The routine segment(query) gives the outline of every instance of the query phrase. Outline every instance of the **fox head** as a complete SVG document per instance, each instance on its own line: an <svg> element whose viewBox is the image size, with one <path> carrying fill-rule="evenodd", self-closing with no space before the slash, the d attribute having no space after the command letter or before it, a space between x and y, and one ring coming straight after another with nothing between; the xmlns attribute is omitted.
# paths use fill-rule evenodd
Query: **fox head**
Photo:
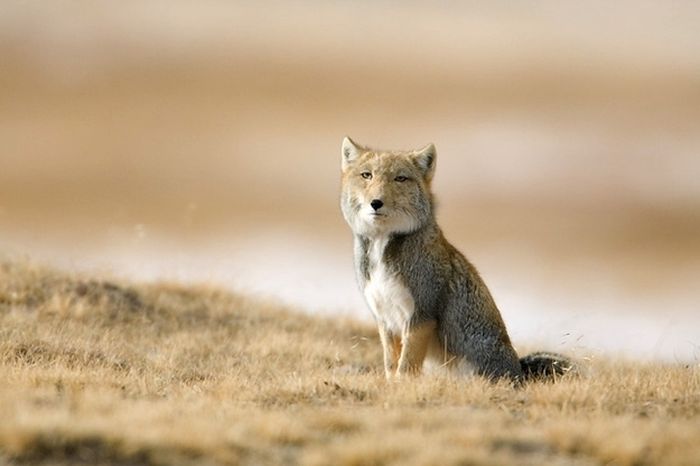
<svg viewBox="0 0 700 466"><path fill-rule="evenodd" d="M347 137L343 139L341 157L342 179L341 208L343 215L355 234L372 237L398 233L409 233L417 230L434 219L432 194L429 187L435 171L436 159L436 151L433 143L416 151L380 151L360 146Z"/></svg>

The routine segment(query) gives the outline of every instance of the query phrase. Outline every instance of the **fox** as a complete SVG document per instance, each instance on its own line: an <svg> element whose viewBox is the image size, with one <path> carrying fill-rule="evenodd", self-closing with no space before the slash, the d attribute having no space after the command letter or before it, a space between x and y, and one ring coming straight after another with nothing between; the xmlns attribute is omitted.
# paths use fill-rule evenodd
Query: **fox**
<svg viewBox="0 0 700 466"><path fill-rule="evenodd" d="M346 136L341 143L341 211L353 234L355 275L361 292L376 322L383 351L384 372L387 379L420 374L424 368L445 368L465 374L477 374L492 380L504 379L517 383L560 376L573 369L573 361L556 353L540 352L519 358L512 344L498 307L476 268L446 239L436 221L435 202L431 187L436 167L437 153L433 143L417 150L399 151L378 150L358 144Z"/></svg>

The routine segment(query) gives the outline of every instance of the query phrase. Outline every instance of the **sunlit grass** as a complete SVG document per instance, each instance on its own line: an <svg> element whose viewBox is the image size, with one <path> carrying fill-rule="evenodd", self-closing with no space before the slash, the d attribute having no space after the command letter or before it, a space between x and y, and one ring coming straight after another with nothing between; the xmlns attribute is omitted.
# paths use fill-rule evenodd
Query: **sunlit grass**
<svg viewBox="0 0 700 466"><path fill-rule="evenodd" d="M205 286L139 285L68 275L26 263L0 262L0 459L27 464L425 464L689 464L700 460L700 369L695 365L626 364L607 361L583 362L583 375L567 377L554 384L530 384L521 389L485 381L442 376L386 382L380 369L380 345L372 328L347 319L313 317Z"/></svg>

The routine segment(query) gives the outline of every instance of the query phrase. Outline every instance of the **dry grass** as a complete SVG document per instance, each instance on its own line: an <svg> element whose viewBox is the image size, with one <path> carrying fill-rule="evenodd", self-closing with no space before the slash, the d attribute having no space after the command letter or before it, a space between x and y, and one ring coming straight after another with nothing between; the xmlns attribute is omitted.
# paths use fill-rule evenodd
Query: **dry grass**
<svg viewBox="0 0 700 466"><path fill-rule="evenodd" d="M84 279L20 262L0 262L0 464L348 464L687 464L700 462L700 369L696 366L635 365L597 361L587 363L587 375L550 384L532 384L518 391L504 384L491 385L479 379L423 378L386 383L381 375L379 345L373 330L353 321L311 317L215 289L167 285L133 285Z"/></svg>

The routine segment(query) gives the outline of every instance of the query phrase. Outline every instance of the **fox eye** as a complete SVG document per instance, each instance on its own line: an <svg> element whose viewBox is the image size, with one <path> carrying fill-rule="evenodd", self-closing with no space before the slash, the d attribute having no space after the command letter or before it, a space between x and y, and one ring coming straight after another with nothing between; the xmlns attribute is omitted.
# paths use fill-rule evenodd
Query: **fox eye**
<svg viewBox="0 0 700 466"><path fill-rule="evenodd" d="M401 175L396 177L395 177L394 181L399 182L404 182L408 180L408 177Z"/></svg>
<svg viewBox="0 0 700 466"><path fill-rule="evenodd" d="M361 173L361 177L368 180L371 179L372 179L372 173L367 171Z"/></svg>

